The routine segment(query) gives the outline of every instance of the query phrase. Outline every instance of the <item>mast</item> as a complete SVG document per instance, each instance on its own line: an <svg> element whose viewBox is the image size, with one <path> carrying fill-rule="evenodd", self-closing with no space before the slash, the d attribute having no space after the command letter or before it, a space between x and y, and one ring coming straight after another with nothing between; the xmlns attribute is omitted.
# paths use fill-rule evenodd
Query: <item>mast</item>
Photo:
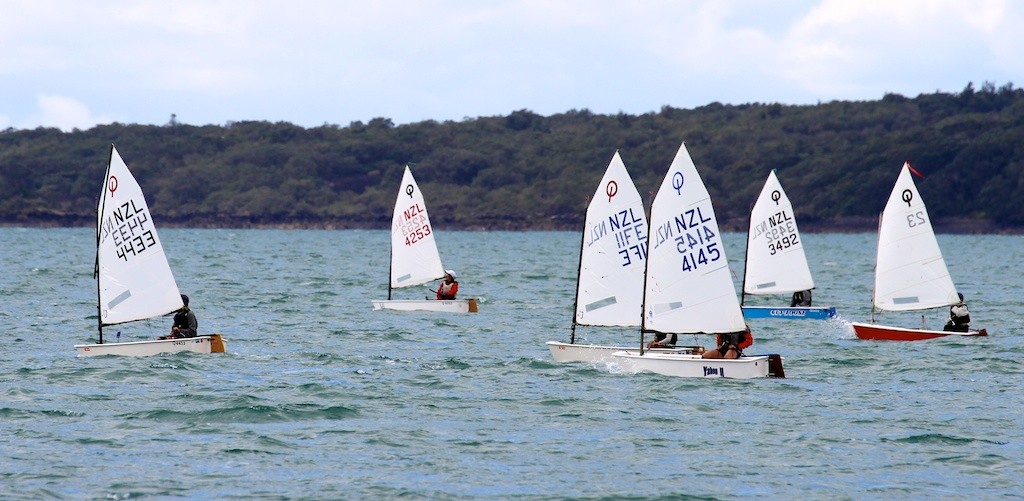
<svg viewBox="0 0 1024 501"><path fill-rule="evenodd" d="M570 344L575 344L575 330L577 325L576 312L578 305L578 300L582 266L582 261L586 237L587 225L587 215L585 211L585 215L583 223L583 230L581 231L579 259L577 271L576 294L575 292L572 313L572 317L570 337ZM586 206L589 206L589 200L587 200Z"/></svg>
<svg viewBox="0 0 1024 501"><path fill-rule="evenodd" d="M640 317L641 315L640 328L640 356L644 355L645 340L644 337L646 326L644 311L646 307L647 280L648 276L649 264L651 260L650 247L650 237L648 236L647 242L647 252L644 267L644 277L643 284ZM651 198L646 216L647 221L648 235L651 228L651 222L653 214L653 204L655 196L653 192L648 192Z"/></svg>
<svg viewBox="0 0 1024 501"><path fill-rule="evenodd" d="M747 237L745 246L744 261L744 272L741 287L741 294L740 303L741 309L745 301L745 285L748 272L748 259L750 243L750 235L753 211L756 205L756 200L755 204L751 205L750 211L748 213L748 226Z"/></svg>
<svg viewBox="0 0 1024 501"><path fill-rule="evenodd" d="M103 333L102 329L103 325L100 283L100 249L103 215L105 207L106 195L108 188L107 184L110 177L110 166L112 161L114 149L114 145L111 142L110 151L108 158L108 164L105 173L103 185L97 207L96 246L96 256L94 266L94 277L96 281L97 305L97 323L99 340L99 344L103 344Z"/></svg>
<svg viewBox="0 0 1024 501"><path fill-rule="evenodd" d="M393 236L389 234L389 239L391 242L389 246L390 250L389 253L389 270L387 283L388 289L388 298L389 302L392 298L392 290L391 279L393 271L393 257L394 253L393 246Z"/></svg>
<svg viewBox="0 0 1024 501"><path fill-rule="evenodd" d="M878 262L878 252L876 246L876 257L874 269L875 279L873 282L872 297L872 305L871 309L870 322L874 323L875 319L875 315L877 284ZM878 234L878 245L881 245L881 239L882 219L884 214L884 210L879 213Z"/></svg>

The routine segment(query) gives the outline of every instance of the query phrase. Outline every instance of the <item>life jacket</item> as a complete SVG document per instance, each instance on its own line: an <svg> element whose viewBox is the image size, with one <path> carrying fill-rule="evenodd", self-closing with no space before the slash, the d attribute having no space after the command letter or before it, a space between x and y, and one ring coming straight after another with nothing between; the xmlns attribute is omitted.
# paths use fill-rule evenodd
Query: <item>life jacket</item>
<svg viewBox="0 0 1024 501"><path fill-rule="evenodd" d="M970 318L969 311L966 304L958 304L950 307L950 319L954 324L961 325L965 325L970 323Z"/></svg>
<svg viewBox="0 0 1024 501"><path fill-rule="evenodd" d="M731 333L717 334L717 342L718 346L722 346L727 341L736 345L739 350L743 350L749 347L753 344L753 337L749 330L744 332L735 332Z"/></svg>
<svg viewBox="0 0 1024 501"><path fill-rule="evenodd" d="M178 327L181 329L189 329L190 327L188 320L188 312L190 311L188 307L184 307L174 314L173 321L173 326ZM198 320L196 323L198 324Z"/></svg>
<svg viewBox="0 0 1024 501"><path fill-rule="evenodd" d="M454 281L450 284L443 281L438 287L437 294L438 299L454 299L457 292L458 286L458 282Z"/></svg>

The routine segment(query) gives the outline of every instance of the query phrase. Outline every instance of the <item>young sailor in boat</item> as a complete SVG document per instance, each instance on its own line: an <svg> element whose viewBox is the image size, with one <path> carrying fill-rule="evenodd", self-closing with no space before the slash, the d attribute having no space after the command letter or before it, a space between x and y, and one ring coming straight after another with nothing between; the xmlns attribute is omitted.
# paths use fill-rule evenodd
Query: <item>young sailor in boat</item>
<svg viewBox="0 0 1024 501"><path fill-rule="evenodd" d="M804 291L798 291L793 293L791 303L791 307L810 307L812 303L812 299L811 290L806 290Z"/></svg>
<svg viewBox="0 0 1024 501"><path fill-rule="evenodd" d="M197 320L193 312L189 307L189 299L187 295L182 294L181 298L184 306L176 312L174 316L171 332L165 336L158 337L158 339L164 339L187 338L196 337L197 333Z"/></svg>
<svg viewBox="0 0 1024 501"><path fill-rule="evenodd" d="M950 307L949 318L943 329L944 331L969 332L970 314L967 306L964 302L962 293L958 293L959 302Z"/></svg>
<svg viewBox="0 0 1024 501"><path fill-rule="evenodd" d="M706 359L715 358L735 359L742 356L742 350L753 344L753 337L748 325L745 331L739 332L725 333L717 334L717 347L704 353L701 357Z"/></svg>
<svg viewBox="0 0 1024 501"><path fill-rule="evenodd" d="M455 300L458 289L458 283L456 280L456 272L453 270L445 270L445 275L442 282L439 285L436 292L436 296L437 300Z"/></svg>
<svg viewBox="0 0 1024 501"><path fill-rule="evenodd" d="M667 334L659 332L655 334L655 339L648 343L647 348L674 348L677 341L677 334L673 333Z"/></svg>

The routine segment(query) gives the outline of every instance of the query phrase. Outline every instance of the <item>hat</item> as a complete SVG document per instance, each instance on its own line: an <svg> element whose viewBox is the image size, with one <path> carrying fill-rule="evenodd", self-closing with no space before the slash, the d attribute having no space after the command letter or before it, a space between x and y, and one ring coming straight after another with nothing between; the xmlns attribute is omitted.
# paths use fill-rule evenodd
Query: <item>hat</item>
<svg viewBox="0 0 1024 501"><path fill-rule="evenodd" d="M181 299L184 305L187 306L189 303L189 299L187 295L181 294Z"/></svg>
<svg viewBox="0 0 1024 501"><path fill-rule="evenodd" d="M962 293L957 293L959 301L962 302L964 297Z"/></svg>
<svg viewBox="0 0 1024 501"><path fill-rule="evenodd" d="M455 271L450 269L449 270L445 270L445 273L449 275L454 279L458 278L457 277L457 275Z"/></svg>

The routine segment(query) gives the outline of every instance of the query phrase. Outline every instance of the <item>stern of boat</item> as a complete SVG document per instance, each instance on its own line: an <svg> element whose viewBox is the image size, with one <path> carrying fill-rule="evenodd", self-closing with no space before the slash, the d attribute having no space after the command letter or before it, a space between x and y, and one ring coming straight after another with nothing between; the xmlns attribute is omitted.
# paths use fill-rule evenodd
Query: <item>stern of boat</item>
<svg viewBox="0 0 1024 501"><path fill-rule="evenodd" d="M210 337L210 343L211 353L224 353L226 350L226 342L220 334L212 334Z"/></svg>
<svg viewBox="0 0 1024 501"><path fill-rule="evenodd" d="M785 378L785 375L782 356L778 354L768 354L768 377L781 378Z"/></svg>

